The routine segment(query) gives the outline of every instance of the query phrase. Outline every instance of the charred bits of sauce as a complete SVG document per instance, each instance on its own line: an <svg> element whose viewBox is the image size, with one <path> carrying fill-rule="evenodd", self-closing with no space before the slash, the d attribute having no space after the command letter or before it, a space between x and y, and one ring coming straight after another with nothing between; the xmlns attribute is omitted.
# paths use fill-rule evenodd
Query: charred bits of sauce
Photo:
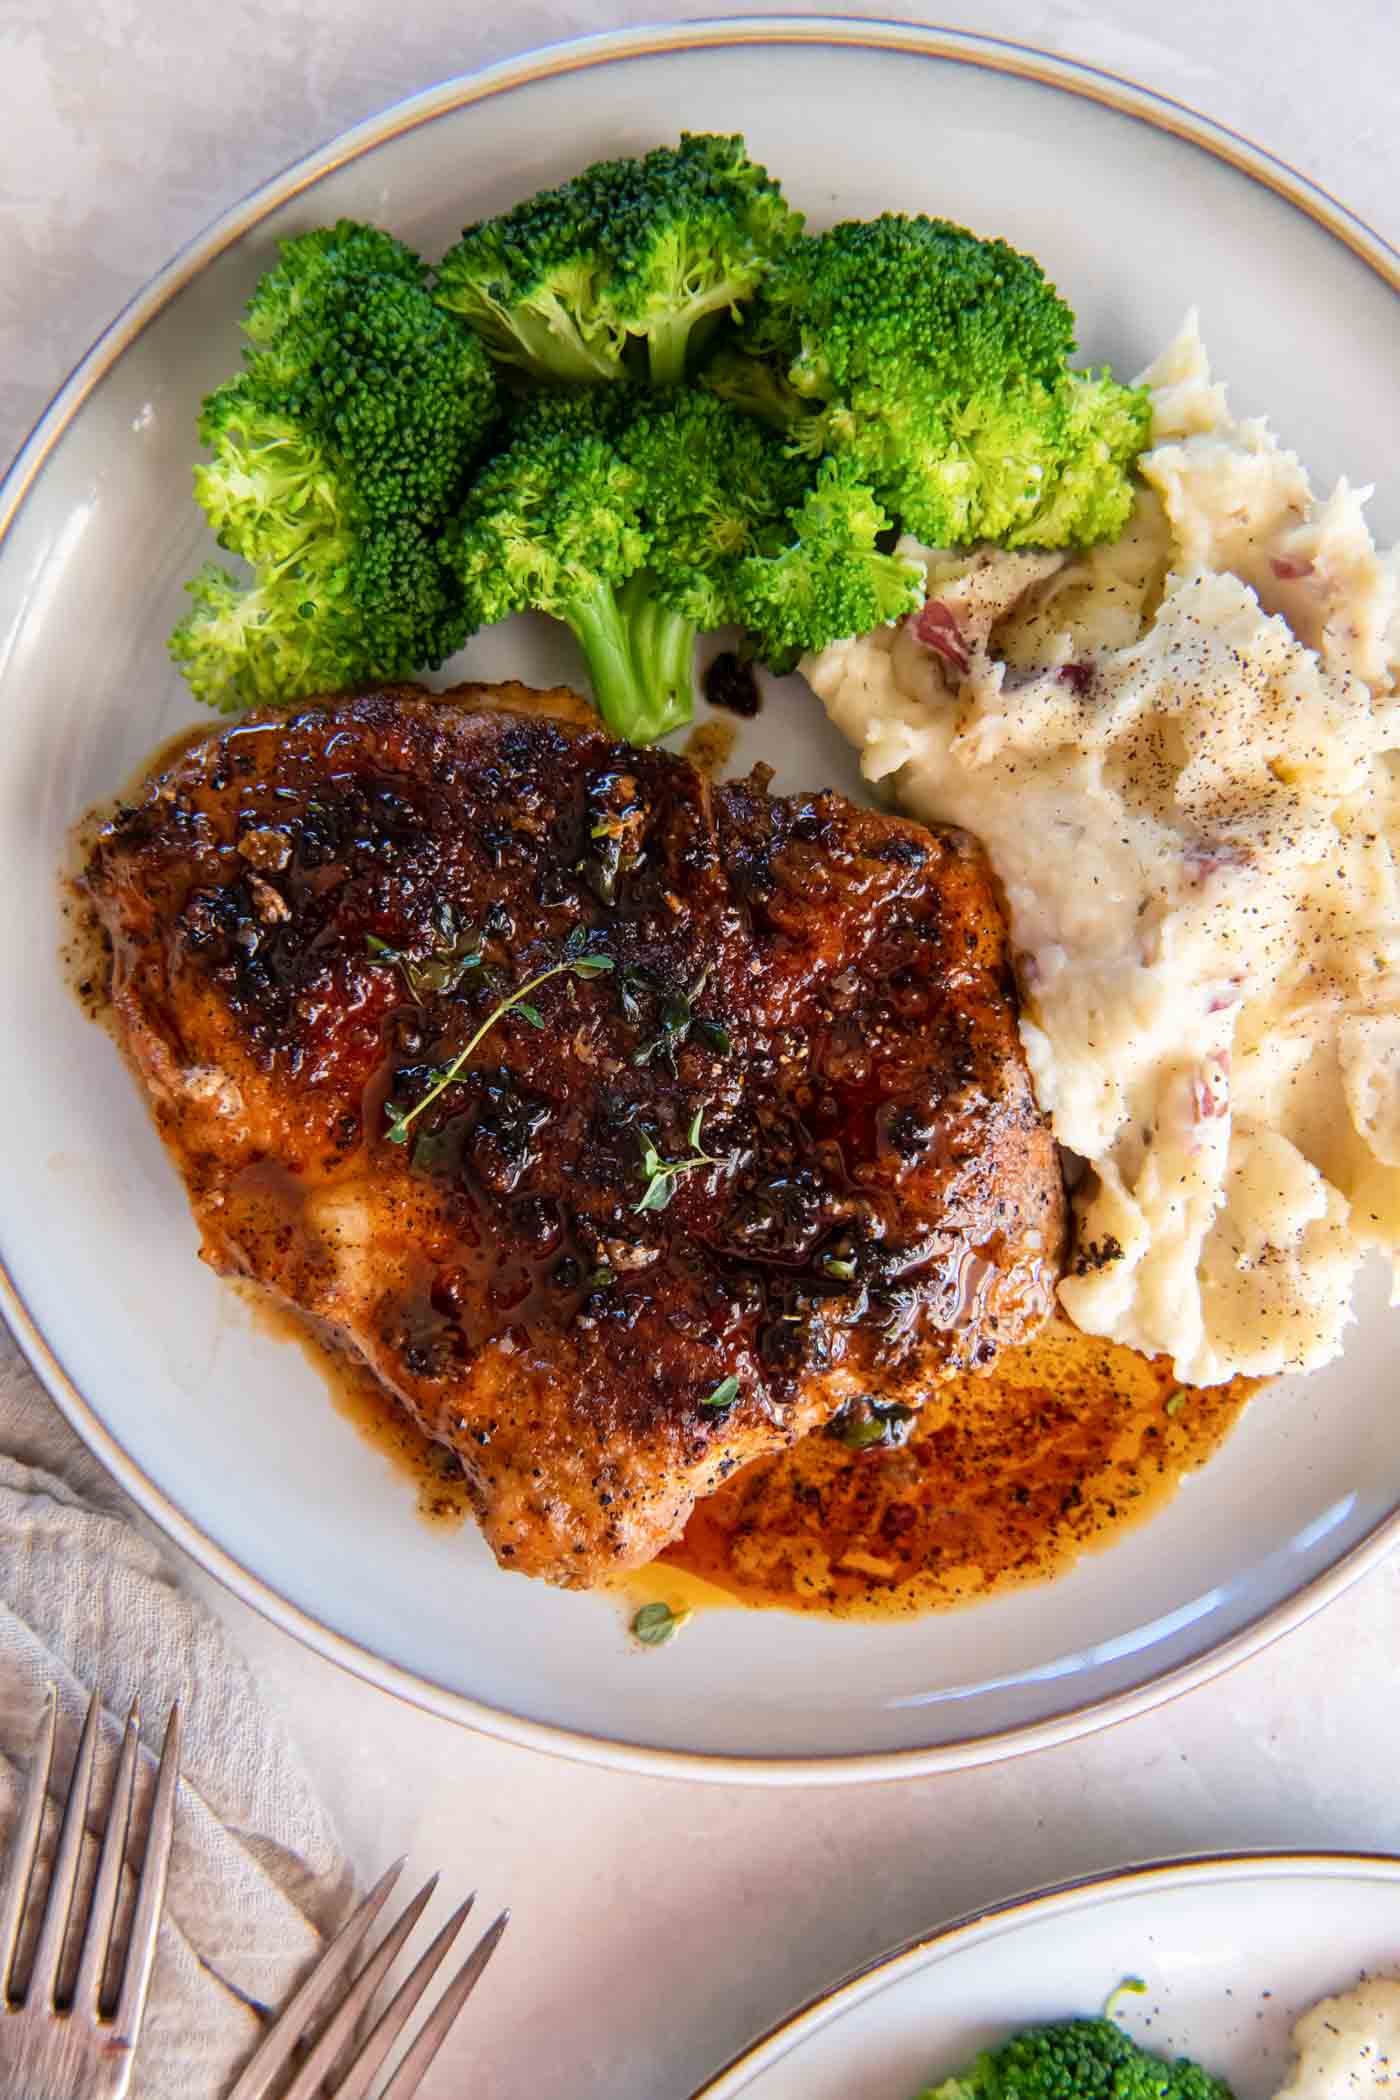
<svg viewBox="0 0 1400 2100"><path fill-rule="evenodd" d="M753 663L733 651L722 651L713 658L703 674L702 685L705 699L712 706L725 709L742 718L754 718L759 712L762 696Z"/></svg>
<svg viewBox="0 0 1400 2100"><path fill-rule="evenodd" d="M969 1603L1061 1573L1086 1550L1099 1548L1168 1501L1184 1474L1205 1462L1224 1440L1259 1382L1245 1379L1207 1390L1181 1388L1166 1359L1152 1360L1057 1322L1031 1341L1004 1351L992 1369L947 1383L907 1420L905 1410L853 1409L850 1430L839 1421L788 1451L757 1460L696 1508L684 1535L662 1558L749 1605L869 1618L908 1615Z"/></svg>

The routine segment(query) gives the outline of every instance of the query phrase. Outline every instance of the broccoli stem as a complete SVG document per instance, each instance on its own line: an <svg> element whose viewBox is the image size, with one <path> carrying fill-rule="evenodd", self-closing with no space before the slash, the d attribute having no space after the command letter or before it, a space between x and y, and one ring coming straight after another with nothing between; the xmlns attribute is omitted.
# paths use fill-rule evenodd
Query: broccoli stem
<svg viewBox="0 0 1400 2100"><path fill-rule="evenodd" d="M732 309L732 302L742 295L738 287L721 286L711 290L702 301L694 300L668 317L647 327L647 343L650 384L661 387L679 384L701 361L725 312Z"/></svg>
<svg viewBox="0 0 1400 2100"><path fill-rule="evenodd" d="M598 383L619 377L615 355L608 349L591 346L562 311L556 310L542 314L521 312L508 327L505 323L482 334L503 361L517 363L542 382Z"/></svg>
<svg viewBox="0 0 1400 2100"><path fill-rule="evenodd" d="M642 571L616 591L606 585L570 604L563 615L584 651L597 704L609 729L621 739L647 745L689 721L693 712L693 654L696 630L689 621L660 603L653 594L650 578Z"/></svg>
<svg viewBox="0 0 1400 2100"><path fill-rule="evenodd" d="M695 626L686 618L663 604L655 594L651 577L644 570L630 579L619 594L621 608L632 635L632 654L638 677L655 704L664 706L665 722L652 733L657 737L687 723L693 715Z"/></svg>
<svg viewBox="0 0 1400 2100"><path fill-rule="evenodd" d="M656 325L648 332L647 345L650 382L655 387L677 385L684 379L692 331L688 315L673 317Z"/></svg>

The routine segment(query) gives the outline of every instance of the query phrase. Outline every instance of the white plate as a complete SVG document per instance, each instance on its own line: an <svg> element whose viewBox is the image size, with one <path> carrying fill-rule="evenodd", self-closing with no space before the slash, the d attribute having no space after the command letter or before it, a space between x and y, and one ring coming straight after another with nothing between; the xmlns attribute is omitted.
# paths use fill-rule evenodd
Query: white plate
<svg viewBox="0 0 1400 2100"><path fill-rule="evenodd" d="M1294 2020L1319 1997L1352 1987L1364 1972L1400 1974L1400 1860L1362 1855L1296 1854L1222 1857L1141 1867L1011 1902L900 1949L784 2022L695 2095L695 2100L911 2100L921 2087L953 2074L980 2049L1033 2022L1097 2013L1122 1978L1136 1976L1148 1990L1122 2001L1121 2023L1136 2039L1165 2056L1189 2055L1232 2086L1239 2100L1266 2100L1284 2080Z"/></svg>
<svg viewBox="0 0 1400 2100"><path fill-rule="evenodd" d="M639 1768L757 1779L869 1777L998 1757L1131 1713L1219 1668L1303 1616L1377 1556L1400 1507L1390 1330L1374 1298L1343 1366L1262 1400L1216 1462L1153 1524L1054 1585L951 1616L871 1628L765 1614L704 1613L665 1651L638 1652L615 1599L562 1595L497 1572L475 1533L445 1537L418 1522L409 1490L336 1414L297 1352L258 1333L238 1300L198 1264L184 1196L108 1039L81 1019L59 976L53 877L69 822L194 712L163 648L204 545L188 487L199 396L237 363L236 314L281 236L345 213L376 218L436 254L469 216L492 211L597 156L698 128L740 129L816 221L895 206L944 213L1036 251L1079 308L1085 350L1135 370L1195 303L1241 409L1272 410L1323 481L1344 470L1382 484L1377 523L1395 533L1400 457L1395 314L1382 244L1279 165L1205 123L1098 74L971 37L883 25L785 20L636 32L564 47L441 87L386 114L272 182L170 265L90 354L43 419L0 498L0 826L6 873L0 964L10 1010L0 1049L6 1159L0 1217L10 1314L61 1405L112 1471L189 1550L267 1615L391 1690L514 1739ZM794 681L746 733L739 757L775 760L781 786L856 785L850 756ZM548 680L573 668L563 633L524 623L471 644L466 670Z"/></svg>

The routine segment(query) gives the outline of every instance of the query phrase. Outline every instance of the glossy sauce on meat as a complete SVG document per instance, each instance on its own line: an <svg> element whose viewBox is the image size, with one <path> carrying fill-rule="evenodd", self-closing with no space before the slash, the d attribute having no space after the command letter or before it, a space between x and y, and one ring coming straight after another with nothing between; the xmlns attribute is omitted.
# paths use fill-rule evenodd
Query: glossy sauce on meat
<svg viewBox="0 0 1400 2100"><path fill-rule="evenodd" d="M673 755L614 745L561 694L548 717L496 691L443 697L396 688L239 725L194 746L99 838L87 881L112 941L114 1020L186 1181L211 1263L264 1284L354 1350L426 1435L456 1454L487 1536L504 1564L574 1585L644 1561L679 1530L692 1503L748 1461L792 1442L861 1394L918 1395L1039 1324L1048 1308L1064 1235L1064 1190L1020 1053L1004 932L981 856L967 839L861 810L832 794L772 799L761 776L715 788ZM529 1007L503 1008L535 979Z"/></svg>

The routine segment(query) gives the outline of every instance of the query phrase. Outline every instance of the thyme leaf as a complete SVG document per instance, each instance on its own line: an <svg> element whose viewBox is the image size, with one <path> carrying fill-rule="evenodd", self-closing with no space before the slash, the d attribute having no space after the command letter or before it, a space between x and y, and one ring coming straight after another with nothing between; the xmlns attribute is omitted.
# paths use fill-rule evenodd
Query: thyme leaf
<svg viewBox="0 0 1400 2100"><path fill-rule="evenodd" d="M484 941L469 925L459 924L452 905L444 900L433 912L434 948L427 958L416 957L373 934L366 935L365 948L369 960L398 968L414 1005L423 1006L430 994L450 995L469 972L483 968Z"/></svg>
<svg viewBox="0 0 1400 2100"><path fill-rule="evenodd" d="M916 1409L897 1403L885 1403L868 1396L848 1401L827 1425L826 1434L853 1451L878 1447L894 1448L906 1442L917 1415Z"/></svg>
<svg viewBox="0 0 1400 2100"><path fill-rule="evenodd" d="M635 1067L644 1067L656 1056L662 1056L674 1072L676 1052L689 1035L693 1019L689 996L681 990L671 989L663 997L658 1017L658 1032L651 1040L641 1045L634 1054L632 1062Z"/></svg>
<svg viewBox="0 0 1400 2100"><path fill-rule="evenodd" d="M614 959L608 955L590 951L590 943L593 937L590 929L578 925L571 931L565 941L562 953L564 966L568 967L576 977L587 980L615 969Z"/></svg>
<svg viewBox="0 0 1400 2100"><path fill-rule="evenodd" d="M693 1033L720 1057L732 1054L733 1042L728 1030L721 1024L705 1018L697 1018L693 1024Z"/></svg>
<svg viewBox="0 0 1400 2100"><path fill-rule="evenodd" d="M703 1106L693 1117L686 1133L691 1155L670 1162L658 1154L654 1141L639 1129L638 1136L642 1158L637 1172L646 1185L642 1197L634 1207L634 1212L659 1212L668 1206L683 1175L706 1168L729 1168L733 1159L709 1155L700 1149L700 1136L704 1112Z"/></svg>
<svg viewBox="0 0 1400 2100"><path fill-rule="evenodd" d="M624 1018L631 1023L639 1024L641 1020L641 1007L637 992L650 987L650 980L645 972L632 965L618 972L617 986L620 1009Z"/></svg>
<svg viewBox="0 0 1400 2100"><path fill-rule="evenodd" d="M666 1644L692 1615L689 1609L674 1610L667 1604L658 1600L641 1607L633 1618L630 1629L634 1638L643 1646L656 1647Z"/></svg>
<svg viewBox="0 0 1400 2100"><path fill-rule="evenodd" d="M426 1173L433 1172L447 1160L453 1150L453 1141L450 1124L441 1131L424 1131L419 1134L413 1146L412 1161L415 1170ZM405 1128L405 1141L408 1134Z"/></svg>
<svg viewBox="0 0 1400 2100"><path fill-rule="evenodd" d="M631 1062L641 1068L660 1056L675 1073L677 1051L693 1035L721 1056L732 1052L732 1038L720 1023L698 1016L693 1010L704 993L710 974L708 967L687 991L675 985L659 984L640 970L628 970L619 988L624 1016L635 1022L640 1021L640 1005L636 996L638 989L650 989L659 999L656 1034L637 1048Z"/></svg>

